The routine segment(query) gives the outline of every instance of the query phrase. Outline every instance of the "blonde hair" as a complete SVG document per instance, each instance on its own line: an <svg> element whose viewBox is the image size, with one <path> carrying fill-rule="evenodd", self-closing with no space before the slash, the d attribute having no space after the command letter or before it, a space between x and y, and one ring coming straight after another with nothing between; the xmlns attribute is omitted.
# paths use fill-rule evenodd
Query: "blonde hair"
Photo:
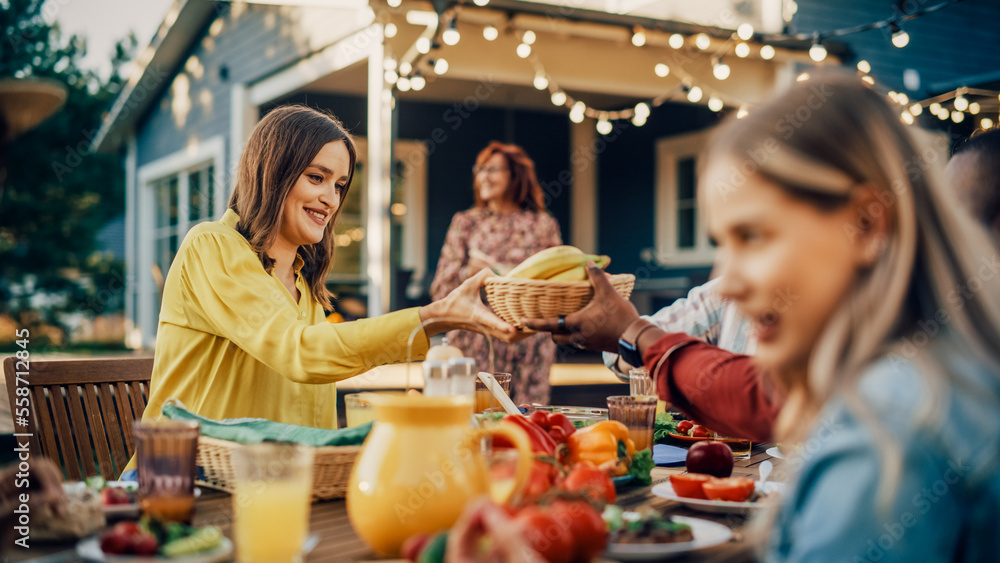
<svg viewBox="0 0 1000 563"><path fill-rule="evenodd" d="M1000 362L1000 274L985 280L977 277L981 259L995 256L996 250L984 228L965 215L954 196L941 183L945 155L921 148L882 96L851 76L827 76L795 84L788 91L741 120L729 120L716 134L704 161L708 166L736 162L733 181L756 175L777 184L792 196L822 209L836 209L849 204L860 189L870 189L878 203L860 211L855 224L845 225L845 236L865 236L878 213L886 213L888 237L880 243L882 255L871 268L860 274L814 344L806 373L776 375L789 396L776 424L775 437L782 442L800 442L808 435L823 405L837 393L844 393L853 412L880 434L874 415L857 396L857 383L861 373L875 361L894 353L912 360L935 392L966 383L960 374L943 369L926 346L912 346L921 330L928 344L932 337L946 339L948 348L977 359L996 376ZM883 494L895 488L902 462L898 445L887 441L883 457ZM982 287L963 301L948 296L976 278ZM930 322L946 325L928 335Z"/></svg>

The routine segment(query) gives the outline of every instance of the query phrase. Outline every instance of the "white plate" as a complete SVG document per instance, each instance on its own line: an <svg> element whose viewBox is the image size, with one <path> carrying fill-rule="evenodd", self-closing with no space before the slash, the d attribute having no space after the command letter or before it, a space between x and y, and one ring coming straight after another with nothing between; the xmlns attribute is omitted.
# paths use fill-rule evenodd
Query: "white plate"
<svg viewBox="0 0 1000 563"><path fill-rule="evenodd" d="M105 516L112 519L138 518L140 514L140 508L137 502L136 503L112 505L102 505ZM134 481L107 481L104 486L111 487L124 488L134 492L138 487L138 483ZM63 483L64 489L68 491L86 488L86 483L80 482ZM201 494L201 490L195 486L194 494L197 499ZM98 497L100 493L96 493Z"/></svg>
<svg viewBox="0 0 1000 563"><path fill-rule="evenodd" d="M624 561L637 561L654 560L708 548L727 542L731 536L731 530L727 527L718 523L700 519L680 516L672 516L673 521L691 526L694 541L682 542L647 544L611 543L604 555L609 558Z"/></svg>
<svg viewBox="0 0 1000 563"><path fill-rule="evenodd" d="M671 483L667 481L653 487L651 492L658 497L679 502L692 509L705 512L747 514L765 505L767 502L741 502L697 499L678 496L672 487ZM770 481L765 484L766 492L773 492L782 493L784 489L784 484ZM760 491L760 483L755 481L755 487Z"/></svg>
<svg viewBox="0 0 1000 563"><path fill-rule="evenodd" d="M104 563L160 563L164 562L177 563L212 563L230 560L233 550L233 544L228 538L223 537L219 546L212 550L186 557L175 558L157 557L144 557L128 555L111 555L105 554L101 551L98 537L90 537L77 544L77 553L84 561Z"/></svg>

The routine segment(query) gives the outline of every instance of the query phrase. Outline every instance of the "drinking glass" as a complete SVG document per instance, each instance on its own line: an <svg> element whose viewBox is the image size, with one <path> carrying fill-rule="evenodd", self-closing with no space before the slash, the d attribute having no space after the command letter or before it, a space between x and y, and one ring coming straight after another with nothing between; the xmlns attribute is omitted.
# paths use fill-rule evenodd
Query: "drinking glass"
<svg viewBox="0 0 1000 563"><path fill-rule="evenodd" d="M365 424L374 420L374 411L370 403L366 398L366 393L352 393L344 396L346 427L353 427Z"/></svg>
<svg viewBox="0 0 1000 563"><path fill-rule="evenodd" d="M609 396L607 399L609 419L621 422L628 428L630 437L634 443L636 451L652 448L655 413L656 415L657 400L655 396L643 395L645 396Z"/></svg>
<svg viewBox="0 0 1000 563"><path fill-rule="evenodd" d="M498 403L484 383L477 378L475 384L475 397L474 412L479 413L484 412L493 405ZM509 398L510 390L510 385L512 377L511 373L494 373L494 377L505 393Z"/></svg>
<svg viewBox="0 0 1000 563"><path fill-rule="evenodd" d="M196 459L199 428L197 421L141 420L135 424L133 431L135 437L138 473L138 495L140 508L144 513L165 520L191 524L195 509L194 484L196 473Z"/></svg>
<svg viewBox="0 0 1000 563"><path fill-rule="evenodd" d="M732 451L734 460L750 459L751 451L752 444L750 440L737 437L729 437L717 434L715 440L726 443Z"/></svg>
<svg viewBox="0 0 1000 563"><path fill-rule="evenodd" d="M654 381L646 369L642 367L629 369L630 395L636 396L651 395L656 396L657 392ZM666 411L667 406L665 401L658 400L656 412L659 413Z"/></svg>
<svg viewBox="0 0 1000 563"><path fill-rule="evenodd" d="M289 563L297 561L308 531L313 473L313 452L311 448L290 444L263 443L239 447L231 454L236 479L233 499L234 531L237 549L237 560L241 563Z"/></svg>

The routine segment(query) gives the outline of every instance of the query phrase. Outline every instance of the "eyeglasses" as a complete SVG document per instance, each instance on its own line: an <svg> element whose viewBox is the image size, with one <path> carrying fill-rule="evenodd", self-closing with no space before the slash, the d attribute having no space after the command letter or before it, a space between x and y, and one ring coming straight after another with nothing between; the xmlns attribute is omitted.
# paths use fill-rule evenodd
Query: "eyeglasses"
<svg viewBox="0 0 1000 563"><path fill-rule="evenodd" d="M488 175L500 174L508 171L508 168L474 166L472 169L474 175L478 176L481 173L485 173Z"/></svg>

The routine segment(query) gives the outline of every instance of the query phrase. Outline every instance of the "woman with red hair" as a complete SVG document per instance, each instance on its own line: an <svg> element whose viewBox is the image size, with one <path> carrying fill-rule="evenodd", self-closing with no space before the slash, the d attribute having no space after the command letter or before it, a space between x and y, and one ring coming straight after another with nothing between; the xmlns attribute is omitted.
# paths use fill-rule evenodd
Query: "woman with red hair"
<svg viewBox="0 0 1000 563"><path fill-rule="evenodd" d="M468 278L487 267L502 273L540 250L562 244L558 223L545 210L544 195L536 177L534 164L521 147L494 141L479 153L473 168L475 204L471 209L456 213L448 231L431 291L433 299L446 295ZM512 395L517 401L549 404L549 372L555 356L555 345L547 335L539 334L511 344L494 341L495 372L512 373ZM447 336L468 357L476 358L480 369L488 369L488 347L484 336L470 331L454 331Z"/></svg>

